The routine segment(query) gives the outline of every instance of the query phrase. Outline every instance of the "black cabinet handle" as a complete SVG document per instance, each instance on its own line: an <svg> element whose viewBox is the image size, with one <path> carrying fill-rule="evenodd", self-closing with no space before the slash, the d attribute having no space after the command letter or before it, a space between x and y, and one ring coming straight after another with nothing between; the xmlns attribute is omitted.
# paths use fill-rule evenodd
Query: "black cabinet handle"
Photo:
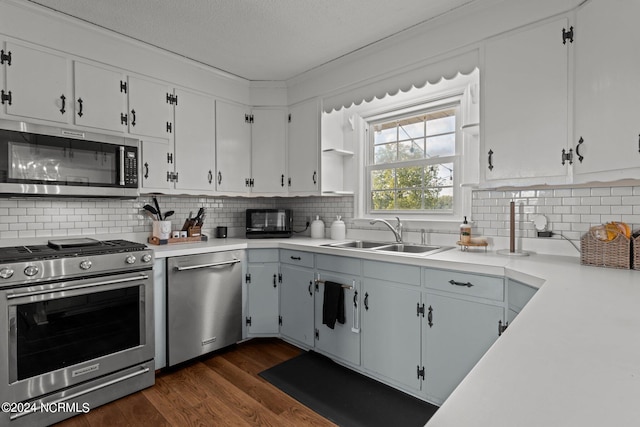
<svg viewBox="0 0 640 427"><path fill-rule="evenodd" d="M281 187L284 187L284 174L282 174L281 177Z"/></svg>
<svg viewBox="0 0 640 427"><path fill-rule="evenodd" d="M273 276L273 287L276 288L276 282L277 276L275 273Z"/></svg>
<svg viewBox="0 0 640 427"><path fill-rule="evenodd" d="M218 173L218 185L220 185L222 181L222 175L220 171Z"/></svg>
<svg viewBox="0 0 640 427"><path fill-rule="evenodd" d="M314 171L312 177L312 178L314 185L317 184L317 171Z"/></svg>
<svg viewBox="0 0 640 427"><path fill-rule="evenodd" d="M66 98L64 94L63 93L60 97L61 101L61 108L59 111L63 114L67 111L65 110L66 102Z"/></svg>
<svg viewBox="0 0 640 427"><path fill-rule="evenodd" d="M357 306L357 301L358 293L356 289L354 292L353 302L354 308L357 308L358 304Z"/></svg>
<svg viewBox="0 0 640 427"><path fill-rule="evenodd" d="M290 256L290 259L295 260L301 260L301 257L298 257Z"/></svg>
<svg viewBox="0 0 640 427"><path fill-rule="evenodd" d="M80 98L79 97L77 101L79 105L79 107L78 116L81 117L83 116L83 100Z"/></svg>
<svg viewBox="0 0 640 427"><path fill-rule="evenodd" d="M211 184L213 179L213 175L211 170L209 170L208 175L208 183Z"/></svg>
<svg viewBox="0 0 640 427"><path fill-rule="evenodd" d="M428 324L430 328L433 326L433 310L432 306L429 306L428 309L428 313L427 317L428 321Z"/></svg>
<svg viewBox="0 0 640 427"><path fill-rule="evenodd" d="M148 179L149 173L149 165L146 161L144 164L145 169L144 178L147 179Z"/></svg>
<svg viewBox="0 0 640 427"><path fill-rule="evenodd" d="M368 311L369 307L368 304L368 300L369 294L367 293L365 293L364 303L365 309L366 310Z"/></svg>
<svg viewBox="0 0 640 427"><path fill-rule="evenodd" d="M132 119L131 124L134 128L136 124L136 114L135 110L132 109L131 111Z"/></svg>
<svg viewBox="0 0 640 427"><path fill-rule="evenodd" d="M459 282L452 280L449 281L450 284L455 286L470 287L474 286L472 283L468 282L467 283Z"/></svg>
<svg viewBox="0 0 640 427"><path fill-rule="evenodd" d="M308 291L310 296L313 296L312 289L312 281L309 282Z"/></svg>
<svg viewBox="0 0 640 427"><path fill-rule="evenodd" d="M580 153L579 151L580 147L580 145L584 143L584 140L581 136L576 147L576 152L579 161L581 164L584 158Z"/></svg>
<svg viewBox="0 0 640 427"><path fill-rule="evenodd" d="M494 153L491 149L490 149L488 153L488 168L491 172L492 171L494 167L492 161L492 157Z"/></svg>

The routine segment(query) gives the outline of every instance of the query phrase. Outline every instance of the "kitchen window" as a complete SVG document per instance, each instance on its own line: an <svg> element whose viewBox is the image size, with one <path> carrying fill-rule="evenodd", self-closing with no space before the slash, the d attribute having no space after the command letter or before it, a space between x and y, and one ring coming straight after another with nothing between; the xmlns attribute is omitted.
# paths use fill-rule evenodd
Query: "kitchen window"
<svg viewBox="0 0 640 427"><path fill-rule="evenodd" d="M432 109L425 109L398 116L389 116L368 122L368 158L365 175L368 197L366 210L371 214L397 213L436 214L453 214L456 206L459 156L459 103L455 103Z"/></svg>

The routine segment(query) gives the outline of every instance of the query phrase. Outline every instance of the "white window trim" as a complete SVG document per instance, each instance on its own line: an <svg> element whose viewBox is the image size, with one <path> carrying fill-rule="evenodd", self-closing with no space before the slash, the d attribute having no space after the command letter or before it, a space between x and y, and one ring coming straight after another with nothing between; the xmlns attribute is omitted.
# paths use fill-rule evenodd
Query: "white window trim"
<svg viewBox="0 0 640 427"><path fill-rule="evenodd" d="M454 207L452 213L434 213L398 211L370 214L368 210L368 178L364 161L358 171L358 190L355 196L354 222L363 224L373 218L391 219L400 216L404 223L409 222L415 226L432 226L439 224L445 227L450 223L459 224L465 216L469 215L471 204L471 189L467 187L461 187L459 181L464 163L462 159L462 133L458 130L456 134L456 154L454 166L456 172L454 180ZM403 103L389 102L384 105L369 109L360 108L358 112L359 120L359 157L365 161L369 161L368 133L369 123L401 115L409 114L423 110L445 108L454 104L460 105L456 115L457 124L464 123L463 111L460 104L467 82L462 85L429 95L424 95Z"/></svg>

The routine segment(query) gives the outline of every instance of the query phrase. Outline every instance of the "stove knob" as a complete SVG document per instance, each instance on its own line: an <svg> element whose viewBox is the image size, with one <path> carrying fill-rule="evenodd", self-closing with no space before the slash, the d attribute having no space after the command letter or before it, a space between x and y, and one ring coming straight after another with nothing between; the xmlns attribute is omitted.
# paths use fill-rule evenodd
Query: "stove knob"
<svg viewBox="0 0 640 427"><path fill-rule="evenodd" d="M28 265L24 270L24 274L27 276L31 277L37 274L38 274L39 270L37 266L32 265Z"/></svg>
<svg viewBox="0 0 640 427"><path fill-rule="evenodd" d="M136 257L132 255L130 255L126 257L125 262L128 264L134 264L136 261Z"/></svg>
<svg viewBox="0 0 640 427"><path fill-rule="evenodd" d="M150 254L144 254L141 259L143 263L144 262L147 263L151 261L152 257Z"/></svg>
<svg viewBox="0 0 640 427"><path fill-rule="evenodd" d="M89 270L92 266L92 262L89 260L82 260L79 266L82 270Z"/></svg>
<svg viewBox="0 0 640 427"><path fill-rule="evenodd" d="M10 268L3 268L1 269L0 270L0 278L4 279L8 279L12 277L14 273L14 270Z"/></svg>

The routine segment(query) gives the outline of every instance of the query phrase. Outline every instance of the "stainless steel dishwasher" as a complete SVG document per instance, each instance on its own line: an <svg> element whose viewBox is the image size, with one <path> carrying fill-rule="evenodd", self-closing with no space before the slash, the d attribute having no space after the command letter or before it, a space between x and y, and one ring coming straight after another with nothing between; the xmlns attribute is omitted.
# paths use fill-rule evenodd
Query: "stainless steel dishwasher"
<svg viewBox="0 0 640 427"><path fill-rule="evenodd" d="M168 258L167 269L167 364L171 366L235 343L242 339L242 280L241 273L244 251L226 251L222 252L173 257Z"/></svg>

